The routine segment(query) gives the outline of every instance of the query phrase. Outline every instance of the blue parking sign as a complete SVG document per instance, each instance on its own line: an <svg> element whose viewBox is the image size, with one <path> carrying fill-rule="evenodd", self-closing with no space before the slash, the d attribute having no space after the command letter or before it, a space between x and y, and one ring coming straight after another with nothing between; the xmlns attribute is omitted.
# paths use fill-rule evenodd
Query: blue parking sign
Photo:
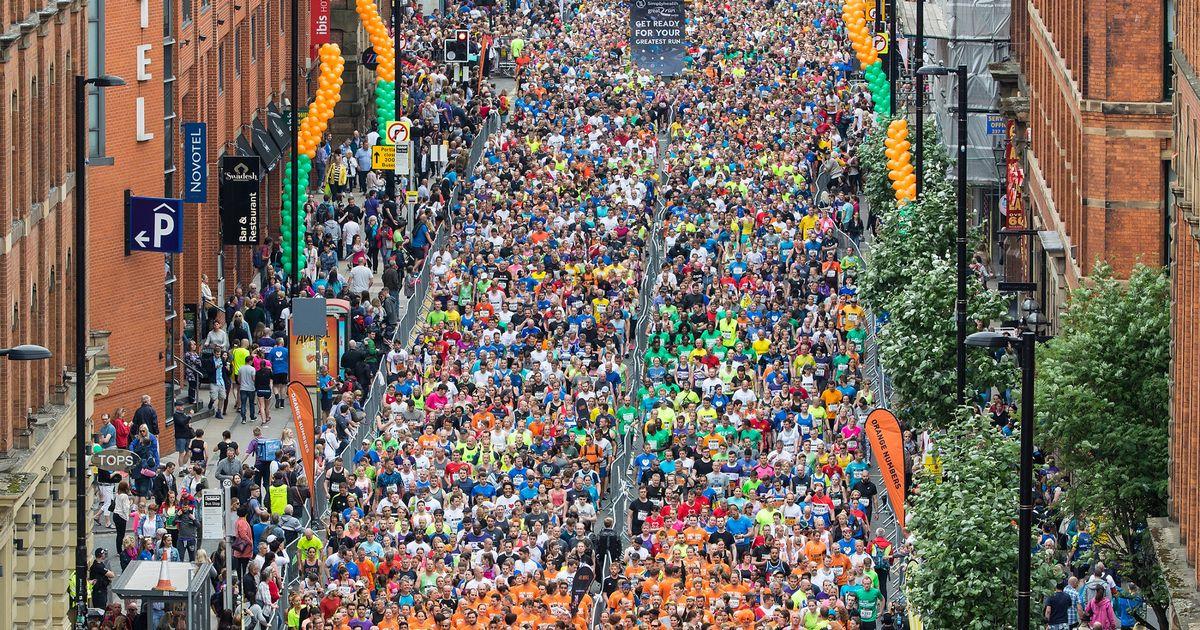
<svg viewBox="0 0 1200 630"><path fill-rule="evenodd" d="M130 197L127 212L126 251L144 251L166 253L182 253L183 203L182 199L143 197Z"/></svg>

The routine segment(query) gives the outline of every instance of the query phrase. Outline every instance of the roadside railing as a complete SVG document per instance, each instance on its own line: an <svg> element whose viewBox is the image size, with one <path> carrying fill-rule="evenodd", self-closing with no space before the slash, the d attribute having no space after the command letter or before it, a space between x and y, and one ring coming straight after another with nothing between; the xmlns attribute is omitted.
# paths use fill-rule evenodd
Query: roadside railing
<svg viewBox="0 0 1200 630"><path fill-rule="evenodd" d="M428 253L417 270L412 293L409 297L405 313L390 336L392 344L407 348L424 318L424 304L429 296L431 277L431 261L435 255L446 249L452 225L451 217L460 197L461 187L467 182L486 149L487 139L500 127L500 117L494 111L482 124L471 145L465 173L459 174L443 216L439 222ZM382 410L382 402L388 382L388 367L386 361L382 359L366 392L362 420L355 431L339 449L337 456L342 459L347 469L353 470L356 448L363 440L372 438L375 433L375 423ZM301 520L304 527L328 523L329 498L326 486L326 475L323 469L315 478L313 495L304 510L304 516ZM298 555L294 541L286 548L291 562L285 574L284 586L290 591L301 580L296 566ZM438 177L446 175L444 169Z"/></svg>

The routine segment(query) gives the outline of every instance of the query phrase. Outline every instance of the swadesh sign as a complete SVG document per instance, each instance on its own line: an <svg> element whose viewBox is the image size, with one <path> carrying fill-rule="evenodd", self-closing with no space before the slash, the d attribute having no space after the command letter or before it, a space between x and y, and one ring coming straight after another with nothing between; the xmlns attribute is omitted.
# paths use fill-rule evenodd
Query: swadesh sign
<svg viewBox="0 0 1200 630"><path fill-rule="evenodd" d="M657 75L675 76L683 72L686 51L684 9L683 0L633 0L630 6L630 44L633 61L640 67L648 69Z"/></svg>

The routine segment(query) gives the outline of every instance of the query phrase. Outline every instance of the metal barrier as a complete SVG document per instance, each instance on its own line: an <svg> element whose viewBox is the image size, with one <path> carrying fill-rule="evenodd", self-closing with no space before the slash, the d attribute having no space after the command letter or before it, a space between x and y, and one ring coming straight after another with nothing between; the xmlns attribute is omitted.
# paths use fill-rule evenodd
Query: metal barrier
<svg viewBox="0 0 1200 630"><path fill-rule="evenodd" d="M630 392L640 384L644 350L646 346L653 296L657 289L663 257L664 237L662 229L667 208L665 204L666 183L665 160L670 140L668 126L658 132L658 151L656 157L656 170L658 181L655 187L655 198L644 246L646 263L635 308L629 355L626 359L626 386ZM643 433L640 422L632 428L632 439L620 438L610 468L610 483L605 498L609 503L601 515L613 515L617 531L621 533L623 543L628 543L621 521L632 494L632 460L634 453L640 452ZM590 627L597 627L606 602L602 596L597 596L590 617ZM603 527L603 518L598 518L595 526L598 533ZM600 585L605 576L597 576L596 585Z"/></svg>
<svg viewBox="0 0 1200 630"><path fill-rule="evenodd" d="M488 138L500 127L500 117L494 111L483 123L479 132L472 141L466 171L459 176L450 198L445 216L439 223L427 255L416 273L413 293L409 296L406 311L391 336L392 343L405 347L409 345L424 316L421 308L429 294L431 259L446 248L451 230L451 218L458 201L462 184L467 181L485 150ZM363 418L353 436L349 436L345 444L341 444L338 454L348 469L353 470L354 446L374 436L376 420L380 414L388 377L386 362L382 360L365 395ZM302 525L307 528L315 523L327 523L329 506L325 471L315 478L313 495L303 511ZM295 566L299 559L294 540L286 549L291 560L285 575L285 590L290 591L300 579ZM445 169L439 175L444 176Z"/></svg>
<svg viewBox="0 0 1200 630"><path fill-rule="evenodd" d="M867 324L867 334L862 349L864 374L870 378L876 408L891 408L889 379L878 353L878 322L870 305L869 295L860 300ZM870 474L878 489L871 527L883 527L897 546L903 541L903 531L891 507L886 484L883 483L882 471L872 457L870 464ZM902 565L893 563L888 582L889 600L904 604ZM867 268L867 250L840 229L835 228L834 236L843 250L854 252L863 262L863 270Z"/></svg>

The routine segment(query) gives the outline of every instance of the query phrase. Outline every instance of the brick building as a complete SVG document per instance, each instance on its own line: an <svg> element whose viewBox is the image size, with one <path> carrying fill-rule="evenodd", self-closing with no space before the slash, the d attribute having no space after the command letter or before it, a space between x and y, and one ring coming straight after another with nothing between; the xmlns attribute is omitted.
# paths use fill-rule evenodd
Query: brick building
<svg viewBox="0 0 1200 630"><path fill-rule="evenodd" d="M1038 283L1041 303L1052 321L1063 306L1069 289L1077 287L1098 259L1111 263L1118 275L1126 275L1137 261L1157 266L1167 263L1169 235L1166 207L1171 140L1171 71L1166 12L1171 1L1103 0L1084 4L1083 0L1030 0L1012 3L1012 60L991 65L992 75L1002 84L1002 110L1018 123L1016 135L1024 172L1028 225L1038 231L1031 244L1009 239L1011 278L1016 279L1032 255L1032 280Z"/></svg>
<svg viewBox="0 0 1200 630"><path fill-rule="evenodd" d="M0 349L31 342L49 348L54 356L45 361L19 362L0 359L0 603L0 628L26 629L64 626L68 608L66 586L75 561L74 496L74 422L76 403L80 398L90 411L92 397L104 391L120 371L108 366L104 335L93 336L88 358L90 374L80 397L63 376L64 369L73 368L78 358L74 356L73 205L75 201L73 75L86 71L84 53L94 32L89 30L89 15L97 6L76 0L18 0L0 3Z"/></svg>
<svg viewBox="0 0 1200 630"><path fill-rule="evenodd" d="M308 3L279 0L173 0L157 4L141 1L105 4L99 20L102 33L91 72L122 75L129 84L91 97L102 122L92 125L93 159L89 182L89 201L94 239L88 258L93 266L91 294L105 297L91 313L91 329L110 332L112 362L125 370L97 405L105 412L124 406L131 414L142 394L150 394L161 418L169 415L165 382L183 386L181 337L204 339L197 314L202 311L200 279L204 273L217 300L252 280L252 246L221 246L218 166L223 155L260 155L267 170L261 185L260 239L277 236L283 161L288 159L291 141L286 118L289 111L290 9L300 6L300 99L303 109L315 74L315 54L310 55ZM183 197L184 185L183 124L199 121L206 124L207 201L184 204L184 252L167 261L163 255L137 252L127 256L124 247L124 195ZM356 55L361 37L351 2L332 2L333 24L331 39L348 47L345 95L357 99L365 73L357 70ZM173 448L171 429L165 426L159 442L165 453ZM362 108L349 99L337 114L361 115ZM172 309L168 309L165 285L173 277ZM168 365L167 356L176 356L176 366Z"/></svg>
<svg viewBox="0 0 1200 630"><path fill-rule="evenodd" d="M1196 206L1200 199L1200 79L1197 75L1200 53L1200 0L1179 1L1176 21L1175 76L1175 139L1173 195L1172 308L1172 428L1170 478L1170 507L1172 519L1176 522L1194 578L1196 562L1200 554L1200 458L1196 436L1200 431L1200 306L1200 215Z"/></svg>

